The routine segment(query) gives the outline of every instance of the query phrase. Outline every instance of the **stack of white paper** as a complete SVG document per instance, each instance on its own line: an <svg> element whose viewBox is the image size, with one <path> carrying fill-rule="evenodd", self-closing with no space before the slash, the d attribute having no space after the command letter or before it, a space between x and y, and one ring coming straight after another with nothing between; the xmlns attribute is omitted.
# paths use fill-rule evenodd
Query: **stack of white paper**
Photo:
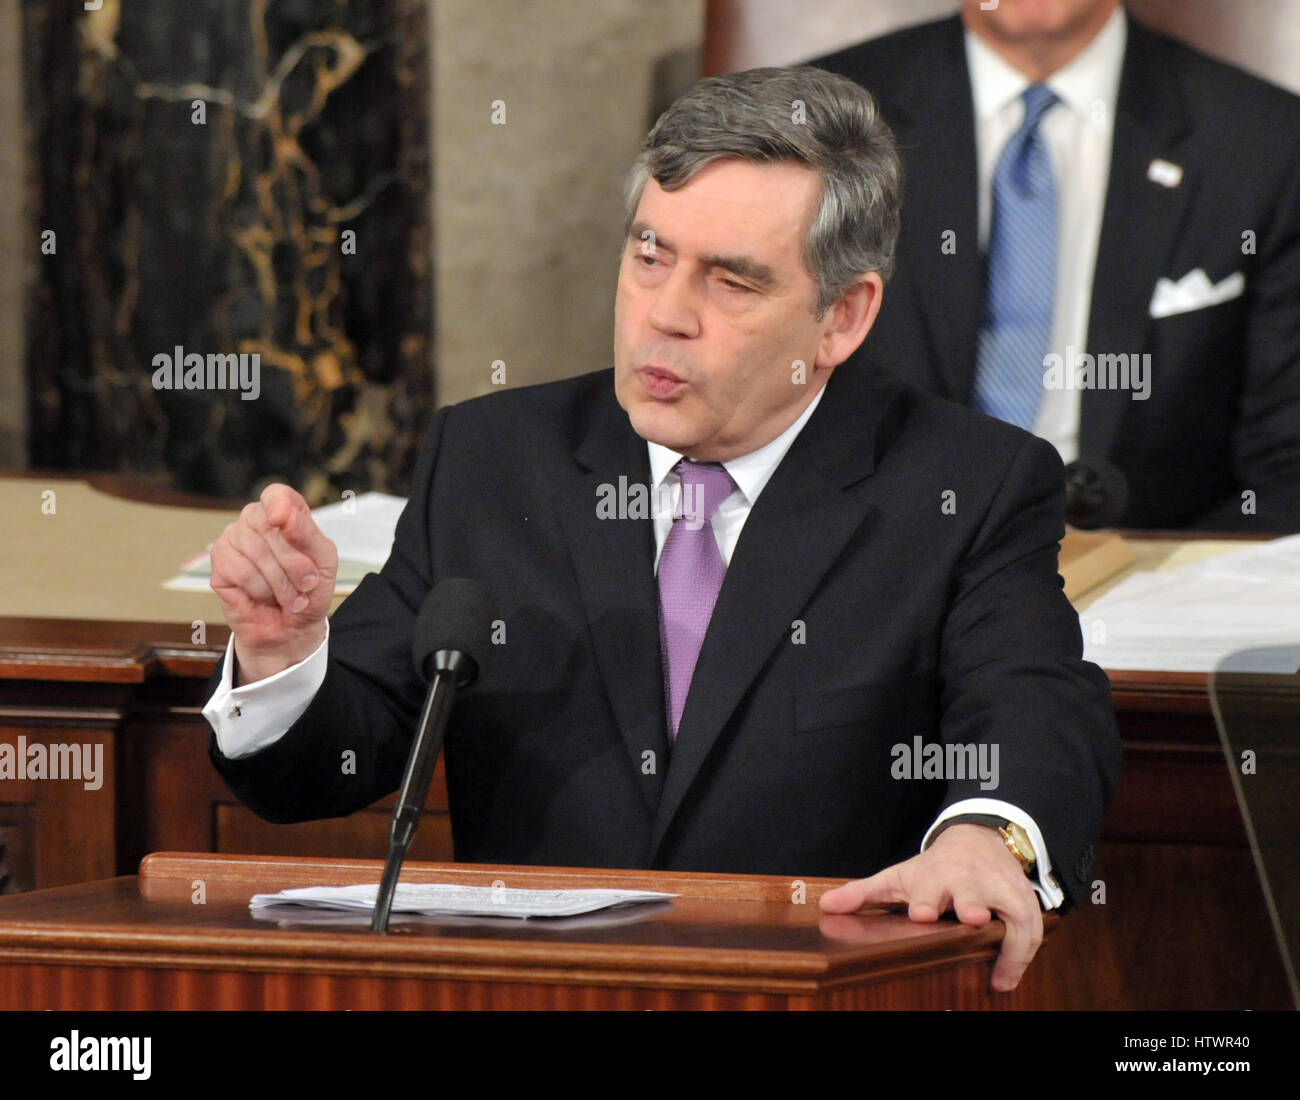
<svg viewBox="0 0 1300 1100"><path fill-rule="evenodd" d="M395 914L501 916L522 918L571 916L621 906L668 900L679 895L659 892L604 889L544 890L440 884L398 884L390 911ZM284 905L367 912L373 910L378 891L378 883L344 886L288 889L275 894L254 895L249 902L250 910L257 911Z"/></svg>
<svg viewBox="0 0 1300 1100"><path fill-rule="evenodd" d="M1230 655L1260 649L1245 661L1233 660L1234 671L1292 674L1300 669L1300 535L1254 544L1240 550L1158 572L1138 572L1125 579L1080 615L1086 659L1110 669L1214 672Z"/></svg>

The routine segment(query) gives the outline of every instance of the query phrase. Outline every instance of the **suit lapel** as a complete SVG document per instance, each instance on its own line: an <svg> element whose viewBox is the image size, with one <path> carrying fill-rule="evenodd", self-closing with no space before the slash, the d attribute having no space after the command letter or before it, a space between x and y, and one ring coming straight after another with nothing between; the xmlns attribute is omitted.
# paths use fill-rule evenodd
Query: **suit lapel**
<svg viewBox="0 0 1300 1100"><path fill-rule="evenodd" d="M574 453L575 467L557 488L557 509L569 546L600 673L639 784L651 813L659 801L668 755L662 667L654 574L654 533L651 519L599 518L596 510L602 484L617 486L623 476L629 485L651 485L646 442L636 435L614 395L612 372L607 393L595 404L584 435ZM654 752L654 773L643 771L645 752Z"/></svg>
<svg viewBox="0 0 1300 1100"><path fill-rule="evenodd" d="M1117 102L1108 187L1095 264L1087 345L1091 354L1139 353L1148 347L1151 321L1147 307L1158 278L1165 274L1177 233L1195 183L1178 150L1191 124L1182 93L1162 55L1159 40L1130 17L1128 37ZM1082 458L1102 458L1107 454L1131 395L1121 390L1092 389L1082 392L1079 449ZM1185 167L1180 185L1170 188L1148 179L1150 164L1160 158Z"/></svg>
<svg viewBox="0 0 1300 1100"><path fill-rule="evenodd" d="M672 823L728 720L775 650L790 640L793 624L852 534L861 526L870 509L859 489L874 467L878 424L887 410L893 390L873 374L842 366L832 378L821 404L777 468L746 521L722 586L695 670L658 809L652 841L652 859L657 857Z"/></svg>
<svg viewBox="0 0 1300 1100"><path fill-rule="evenodd" d="M961 20L955 17L939 26L930 60L919 59L910 70L915 76L892 107L897 141L906 166L900 254L906 257L907 271L899 274L910 279L935 358L933 364L942 397L968 404L974 389L975 354L982 294L982 265L978 240L978 188L974 112ZM924 181L924 189L907 193L907 180ZM956 251L944 247L949 240Z"/></svg>

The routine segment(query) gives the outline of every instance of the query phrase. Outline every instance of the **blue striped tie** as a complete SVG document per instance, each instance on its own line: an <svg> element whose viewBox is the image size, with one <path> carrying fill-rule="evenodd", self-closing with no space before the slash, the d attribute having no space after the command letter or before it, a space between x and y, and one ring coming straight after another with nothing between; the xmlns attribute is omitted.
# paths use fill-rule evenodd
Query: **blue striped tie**
<svg viewBox="0 0 1300 1100"><path fill-rule="evenodd" d="M1051 161L1037 127L1045 114L1058 100L1046 85L1033 84L1024 91L1025 117L1021 127L1007 142L999 158L993 178L992 222L987 253L987 288L978 346L974 405L983 412L1027 429L1032 429L1041 398L1045 355L1049 352L1055 299L1057 239L1057 203Z"/></svg>

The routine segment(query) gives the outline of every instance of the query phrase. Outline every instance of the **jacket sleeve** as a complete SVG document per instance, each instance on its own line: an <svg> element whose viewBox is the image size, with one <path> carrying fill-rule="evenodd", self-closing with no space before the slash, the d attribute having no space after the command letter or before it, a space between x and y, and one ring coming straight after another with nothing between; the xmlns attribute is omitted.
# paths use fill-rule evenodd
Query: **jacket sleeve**
<svg viewBox="0 0 1300 1100"><path fill-rule="evenodd" d="M967 798L997 798L1028 812L1042 831L1054 871L1070 905L1083 900L1106 807L1115 790L1122 757L1107 677L1099 667L1083 660L1079 618L1066 597L1058 570L1059 541L1063 535L1064 479L1060 458L1048 443L1026 435L958 569L941 643L941 736L945 744L987 745L989 757L997 750L997 788L985 790L975 776L948 782L943 808Z"/></svg>

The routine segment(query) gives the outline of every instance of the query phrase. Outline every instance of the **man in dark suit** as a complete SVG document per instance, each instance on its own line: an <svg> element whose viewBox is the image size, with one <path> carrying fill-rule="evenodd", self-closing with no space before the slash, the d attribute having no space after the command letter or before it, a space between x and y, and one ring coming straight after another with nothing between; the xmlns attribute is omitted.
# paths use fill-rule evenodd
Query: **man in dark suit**
<svg viewBox="0 0 1300 1100"><path fill-rule="evenodd" d="M1026 432L905 387L885 371L838 369L872 327L897 229L898 161L869 96L846 79L806 69L758 71L701 83L659 120L629 178L626 242L617 286L614 370L470 401L436 415L388 561L326 621L338 557L292 489L274 485L213 546L213 582L232 628L231 648L214 678L212 761L242 800L271 821L352 813L396 788L424 692L410 661L413 617L441 578L471 576L493 591L501 614L487 671L458 701L445 737L445 763L457 859L471 861L854 877L821 903L829 912L906 901L915 920L936 920L946 909L977 925L999 913L1009 928L993 985L1013 989L1042 938L1040 907L1081 900L1120 757L1105 675L1081 659L1080 630L1055 568L1062 509L1061 464L1050 447Z"/></svg>
<svg viewBox="0 0 1300 1100"><path fill-rule="evenodd" d="M1021 374L1044 382L1018 422L1055 444L1065 460L1117 467L1127 479L1128 502L1117 523L1128 527L1227 529L1273 533L1300 531L1300 99L1144 27L1115 0L1002 1L986 12L977 0L965 0L959 16L908 29L813 62L861 82L878 98L905 160L907 191L895 278L863 356L892 368L923 389L998 415L998 335L1014 312L1033 313L1036 291L1045 300L1041 339L1022 355ZM1030 250L1017 235L1019 191L1003 184L1033 89L1052 94L1034 134L1052 170L1043 200L1056 214L1057 238L1040 229ZM1001 226L999 204L1011 212Z"/></svg>

